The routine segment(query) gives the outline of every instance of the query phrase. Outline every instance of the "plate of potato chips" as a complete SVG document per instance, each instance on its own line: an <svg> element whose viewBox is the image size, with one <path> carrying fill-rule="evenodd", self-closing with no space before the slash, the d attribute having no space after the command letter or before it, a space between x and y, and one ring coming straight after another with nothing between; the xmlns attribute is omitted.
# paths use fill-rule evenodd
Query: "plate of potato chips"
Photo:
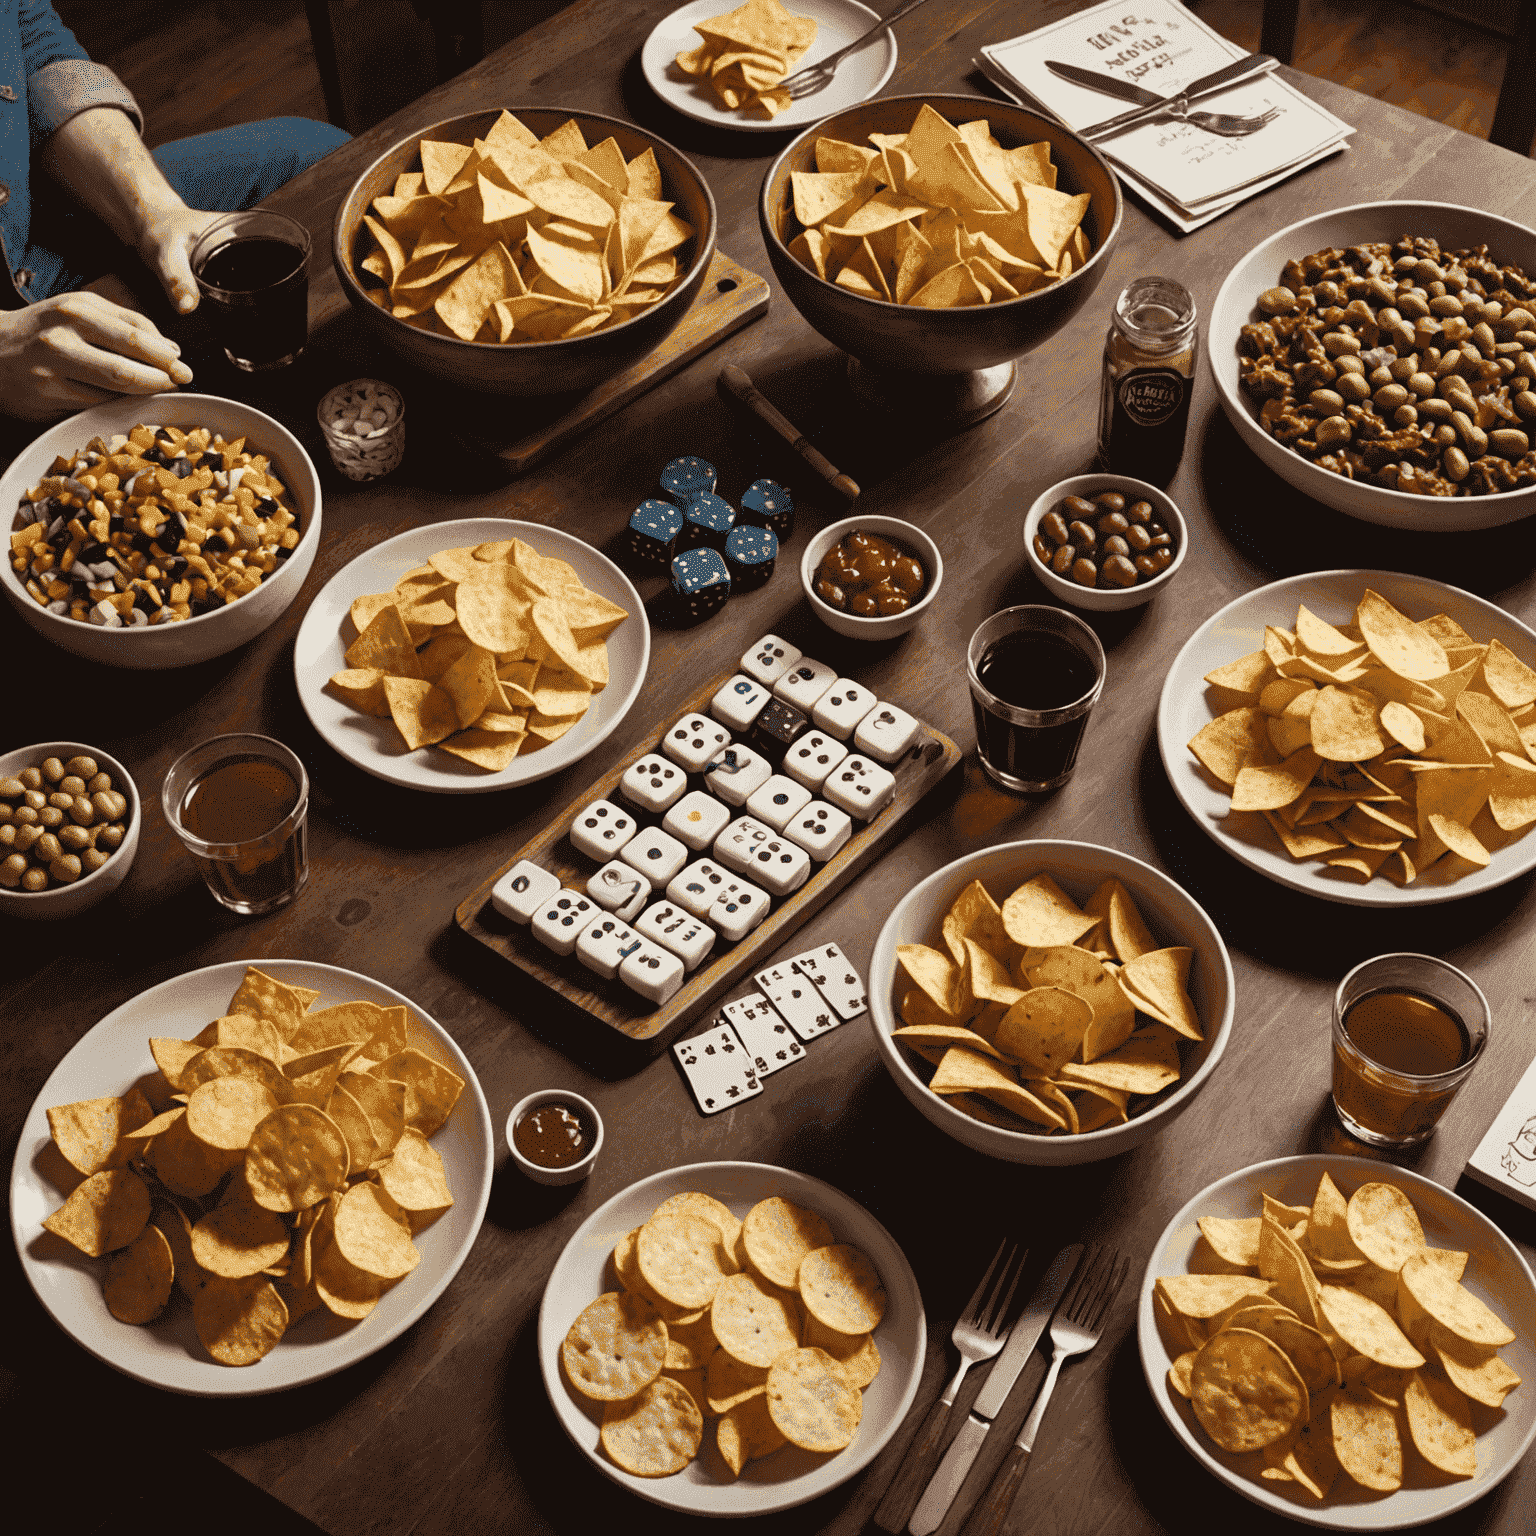
<svg viewBox="0 0 1536 1536"><path fill-rule="evenodd" d="M1380 571L1342 570L1298 576L1243 594L1197 628L1168 670L1158 707L1158 740L1164 766L1175 791L1202 830L1243 863L1283 885L1341 903L1388 908L1435 904L1491 889L1536 868L1536 647L1536 633L1505 610L1465 591L1423 577Z"/></svg>
<svg viewBox="0 0 1536 1536"><path fill-rule="evenodd" d="M670 1169L634 1184L602 1205L572 1235L549 1277L539 1316L539 1361L551 1404L573 1442L604 1474L649 1501L683 1512L717 1517L755 1515L789 1508L824 1494L865 1468L899 1427L913 1401L922 1372L926 1334L921 1297L911 1267L886 1229L852 1199L818 1179L769 1165L725 1161Z"/></svg>
<svg viewBox="0 0 1536 1536"><path fill-rule="evenodd" d="M468 1061L448 1033L395 990L349 970L301 961L264 960L259 967L231 961L171 979L132 998L91 1029L56 1068L32 1107L18 1143L11 1184L12 1233L30 1283L58 1325L87 1351L132 1378L198 1397L258 1395L308 1383L346 1368L396 1338L433 1306L469 1254L488 1204L495 1140L483 1095Z"/></svg>
<svg viewBox="0 0 1536 1536"><path fill-rule="evenodd" d="M1195 1196L1172 1220L1153 1248L1139 1302L1139 1344L1149 1389L1175 1434L1206 1469L1251 1501L1299 1522L1339 1530L1394 1530L1440 1519L1482 1497L1515 1467L1536 1437L1536 1277L1502 1232L1468 1203L1419 1174L1363 1159L1313 1155L1276 1160L1232 1173Z"/></svg>
<svg viewBox="0 0 1536 1536"><path fill-rule="evenodd" d="M296 640L294 666L300 697L313 726L347 761L392 784L444 793L482 793L532 782L564 769L603 741L620 723L637 697L649 664L650 630L640 597L619 568L590 545L552 527L500 519L474 519L428 525L375 545L338 572L312 602Z"/></svg>

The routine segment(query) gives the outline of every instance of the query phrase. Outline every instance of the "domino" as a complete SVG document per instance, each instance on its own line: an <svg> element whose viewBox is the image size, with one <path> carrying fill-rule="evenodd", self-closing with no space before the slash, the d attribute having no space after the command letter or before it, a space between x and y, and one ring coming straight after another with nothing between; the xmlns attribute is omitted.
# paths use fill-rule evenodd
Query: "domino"
<svg viewBox="0 0 1536 1536"><path fill-rule="evenodd" d="M709 709L714 718L734 732L745 733L772 696L766 686L743 674L738 674L714 695Z"/></svg>
<svg viewBox="0 0 1536 1536"><path fill-rule="evenodd" d="M628 863L615 859L596 872L587 882L587 894L599 907L625 921L632 921L650 899L652 887L646 876Z"/></svg>
<svg viewBox="0 0 1536 1536"><path fill-rule="evenodd" d="M847 758L828 778L822 787L823 796L830 804L862 820L868 820L894 798L895 777L884 768L864 757L855 755Z"/></svg>
<svg viewBox="0 0 1536 1536"><path fill-rule="evenodd" d="M774 685L774 696L807 714L838 679L834 668L803 655L795 664L782 675Z"/></svg>
<svg viewBox="0 0 1536 1536"><path fill-rule="evenodd" d="M661 828L694 852L701 852L709 847L731 819L731 809L714 796L701 791L691 791L667 811Z"/></svg>
<svg viewBox="0 0 1536 1536"><path fill-rule="evenodd" d="M662 752L689 773L702 773L719 751L732 743L729 732L713 721L700 714L692 714L683 717L667 730L660 743Z"/></svg>
<svg viewBox="0 0 1536 1536"><path fill-rule="evenodd" d="M665 894L668 899L695 917L704 918L718 893L726 888L732 879L730 874L711 860L703 859L689 864L668 883Z"/></svg>
<svg viewBox="0 0 1536 1536"><path fill-rule="evenodd" d="M686 774L681 768L662 758L649 754L630 767L621 778L619 788L624 798L641 809L660 816L687 791Z"/></svg>
<svg viewBox="0 0 1536 1536"><path fill-rule="evenodd" d="M621 859L645 875L653 887L664 887L688 862L688 850L684 844L659 828L647 828L627 843L619 855Z"/></svg>
<svg viewBox="0 0 1536 1536"><path fill-rule="evenodd" d="M649 907L635 923L636 931L682 959L685 971L692 972L708 954L714 944L716 935L708 925L670 902L660 902Z"/></svg>
<svg viewBox="0 0 1536 1536"><path fill-rule="evenodd" d="M741 816L731 823L718 837L714 846L714 857L724 867L740 874L748 874L751 870L754 851L757 845L774 838L774 830L749 816Z"/></svg>
<svg viewBox="0 0 1536 1536"><path fill-rule="evenodd" d="M615 916L600 916L584 927L576 942L575 953L579 962L608 979L616 976L623 960L640 948L642 940Z"/></svg>
<svg viewBox="0 0 1536 1536"><path fill-rule="evenodd" d="M812 800L784 825L784 835L804 849L815 862L827 862L851 839L852 821L847 813L821 800Z"/></svg>
<svg viewBox="0 0 1536 1536"><path fill-rule="evenodd" d="M705 914L706 919L728 943L738 942L759 925L769 913L771 902L767 892L743 879L728 878L717 892Z"/></svg>
<svg viewBox="0 0 1536 1536"><path fill-rule="evenodd" d="M831 687L816 703L811 712L813 724L828 734L845 741L854 734L856 727L876 706L878 701L871 691L846 678L838 678Z"/></svg>
<svg viewBox="0 0 1536 1536"><path fill-rule="evenodd" d="M782 772L814 792L819 790L828 775L848 754L848 748L832 737L820 732L813 732L800 736L785 753L782 765Z"/></svg>
<svg viewBox="0 0 1536 1536"><path fill-rule="evenodd" d="M586 923L598 910L588 898L575 890L563 889L536 912L530 923L530 930L536 939L557 954L567 957L574 951L578 937Z"/></svg>
<svg viewBox="0 0 1536 1536"><path fill-rule="evenodd" d="M881 702L859 722L854 734L855 750L884 764L896 763L913 745L921 733L921 725L912 715L893 705Z"/></svg>
<svg viewBox="0 0 1536 1536"><path fill-rule="evenodd" d="M579 812L570 829L570 841L578 851L602 863L610 859L637 833L638 825L633 816L605 799L600 799Z"/></svg>
<svg viewBox="0 0 1536 1536"><path fill-rule="evenodd" d="M554 874L527 860L519 860L493 887L491 899L495 909L505 917L522 926L527 926L540 906L560 890L560 882Z"/></svg>
<svg viewBox="0 0 1536 1536"><path fill-rule="evenodd" d="M776 636L771 634L765 636L741 658L739 670L771 688L801 657L801 650Z"/></svg>
<svg viewBox="0 0 1536 1536"><path fill-rule="evenodd" d="M769 778L748 800L746 806L746 812L776 831L783 831L786 824L811 798L811 790L779 773Z"/></svg>
<svg viewBox="0 0 1536 1536"><path fill-rule="evenodd" d="M808 851L785 838L775 836L754 846L746 872L774 896L784 896L799 888L809 878L811 862Z"/></svg>
<svg viewBox="0 0 1536 1536"><path fill-rule="evenodd" d="M761 755L745 745L734 743L721 751L703 770L704 783L712 793L729 806L741 807L754 791L771 776L771 764Z"/></svg>
<svg viewBox="0 0 1536 1536"><path fill-rule="evenodd" d="M657 945L642 939L637 949L626 955L619 968L619 980L658 1007L670 999L682 986L685 973L682 959Z"/></svg>

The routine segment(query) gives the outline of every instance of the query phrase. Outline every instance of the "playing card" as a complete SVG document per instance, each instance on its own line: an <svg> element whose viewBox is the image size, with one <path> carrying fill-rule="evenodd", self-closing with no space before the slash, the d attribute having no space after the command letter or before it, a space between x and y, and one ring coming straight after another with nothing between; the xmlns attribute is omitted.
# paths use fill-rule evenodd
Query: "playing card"
<svg viewBox="0 0 1536 1536"><path fill-rule="evenodd" d="M757 1069L759 1079L804 1058L804 1048L784 1020L761 993L754 992L724 1005L722 1012L734 1028Z"/></svg>
<svg viewBox="0 0 1536 1536"><path fill-rule="evenodd" d="M856 970L835 943L827 943L794 958L788 964L811 980L843 1020L851 1019L867 1010L865 987Z"/></svg>
<svg viewBox="0 0 1536 1536"><path fill-rule="evenodd" d="M786 962L757 974L754 979L773 1005L804 1043L838 1026L842 1021L807 978L797 972Z"/></svg>
<svg viewBox="0 0 1536 1536"><path fill-rule="evenodd" d="M718 1024L703 1033L676 1044L672 1048L702 1112L710 1116L763 1092L756 1067L730 1024Z"/></svg>

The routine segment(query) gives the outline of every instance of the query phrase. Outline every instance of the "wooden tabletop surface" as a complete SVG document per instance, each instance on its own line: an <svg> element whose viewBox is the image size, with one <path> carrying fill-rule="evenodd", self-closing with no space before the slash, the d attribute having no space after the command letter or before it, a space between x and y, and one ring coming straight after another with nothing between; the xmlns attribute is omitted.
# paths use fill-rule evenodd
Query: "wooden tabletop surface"
<svg viewBox="0 0 1536 1536"><path fill-rule="evenodd" d="M1343 972L1375 953L1412 949L1446 957L1478 980L1494 1010L1490 1050L1425 1149L1400 1161L1484 1206L1531 1259L1536 1219L1460 1179L1464 1162L1530 1059L1536 896L1528 876L1485 895L1397 914L1336 905L1280 889L1219 851L1176 801L1157 756L1153 722L1162 676L1190 631L1241 592L1310 569L1383 566L1448 580L1536 620L1536 546L1523 526L1453 537L1402 534L1346 520L1293 493L1242 447L1200 374L1184 463L1170 490L1188 518L1193 546L1179 581L1149 606L1099 624L1110 672L1074 780L1051 797L1006 798L980 777L962 671L965 641L983 616L1011 602L1046 600L1025 564L1019 524L1042 487L1091 466L1106 311L1125 282L1154 271L1183 281L1205 314L1230 265L1276 228L1328 207L1394 197L1469 202L1536 224L1536 165L1459 132L1312 78L1292 77L1357 129L1351 148L1180 240L1128 197L1123 232L1100 292L1054 340L1020 361L1016 396L973 431L930 442L852 417L836 355L775 287L771 312L521 481L506 485L433 432L417 430L401 472L361 489L331 472L314 427L314 403L332 382L393 366L362 342L323 253L313 264L310 352L291 372L257 387L205 362L198 386L243 395L293 425L324 470L324 542L300 599L244 651L179 673L102 672L55 653L6 613L0 746L62 736L97 742L128 764L145 797L138 861L116 897L67 926L0 924L0 1121L8 1148L51 1069L95 1022L147 986L212 962L285 956L341 964L395 986L450 1029L475 1067L496 1124L526 1091L565 1085L599 1104L608 1134L598 1171L574 1191L539 1190L498 1160L488 1217L464 1268L421 1322L362 1364L310 1388L235 1403L186 1399L127 1381L64 1338L34 1299L7 1244L0 1402L21 1421L50 1424L60 1467L92 1453L154 1485L157 1446L198 1446L329 1533L688 1531L697 1523L638 1502L589 1467L556 1426L537 1371L534 1322L546 1278L569 1233L599 1204L640 1177L681 1163L734 1158L780 1164L830 1180L885 1222L916 1269L931 1328L921 1407L955 1364L947 1332L1004 1226L1026 1234L1039 1264L1064 1241L1111 1239L1141 1268L1170 1215L1210 1181L1253 1163L1314 1150L1357 1155L1327 1107L1330 995ZM670 1057L648 1058L615 1034L552 1029L451 921L459 900L762 632L786 632L956 739L969 755L924 823L812 921L784 952L833 939L864 969L883 919L909 886L961 853L1010 839L1069 838L1119 847L1169 873L1213 914L1229 945L1238 990L1234 1037L1213 1082L1182 1119L1138 1152L1076 1169L1031 1170L970 1155L912 1112L881 1066L864 1019L830 1034L743 1108L702 1119ZM693 630L656 628L648 685L628 720L585 761L548 782L492 795L443 798L391 787L353 768L315 736L294 694L293 640L309 601L347 562L384 537L437 520L502 514L557 525L605 546L669 457L701 452L736 486L763 472L788 479L800 511L775 579ZM583 0L332 156L271 200L309 223L321 254L345 188L384 147L426 123L485 106L560 105L628 117L670 138L704 170L720 207L719 247L767 277L754 200L780 138L713 132L669 112L644 85L637 52L667 0ZM1131 1285L1115 1305L1100 1349L1066 1370L1009 1528L1054 1533L1286 1528L1198 1470L1152 1404L1137 1357ZM940 543L948 577L937 609L905 640L861 649L820 629L806 611L794 576L804 539L845 510L815 479L749 437L714 387L724 363L738 363L864 490L860 508L917 521ZM310 885L292 907L262 920L216 909L158 810L157 788L174 757L204 737L247 728L282 738L304 759L312 778ZM901 23L893 93L979 91L972 54L1061 10L1020 0L934 1ZM755 1522L765 1533L862 1530L917 1419L865 1474L804 1508ZM1536 1501L1536 1459L1438 1530L1523 1532ZM1003 1416L1017 1423L1045 1366L1037 1354Z"/></svg>

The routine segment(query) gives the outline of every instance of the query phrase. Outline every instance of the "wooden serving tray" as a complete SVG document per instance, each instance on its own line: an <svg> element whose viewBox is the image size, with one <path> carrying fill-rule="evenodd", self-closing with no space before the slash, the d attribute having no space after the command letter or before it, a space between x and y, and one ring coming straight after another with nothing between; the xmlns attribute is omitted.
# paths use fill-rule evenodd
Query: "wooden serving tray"
<svg viewBox="0 0 1536 1536"><path fill-rule="evenodd" d="M708 717L710 700L737 671L732 667L704 686L606 775L556 812L545 829L491 874L456 908L455 919L464 932L496 952L527 979L603 1024L639 1042L676 1034L750 973L762 967L781 944L902 835L918 803L960 762L961 752L953 741L925 724L917 742L899 762L888 766L896 781L894 800L868 823L857 824L849 842L828 862L814 865L808 882L785 897L775 899L766 920L735 945L718 945L671 999L657 1008L615 978L609 982L581 964L573 954L562 958L538 942L528 930L503 917L489 902L495 882L519 860L526 859L555 874L563 884L583 891L598 865L572 848L566 832L581 809L599 799L610 799L635 815L642 828L662 820L621 800L617 787L624 772L644 755L657 753L661 733L677 719L694 712ZM690 787L699 787L696 776L690 775Z"/></svg>

